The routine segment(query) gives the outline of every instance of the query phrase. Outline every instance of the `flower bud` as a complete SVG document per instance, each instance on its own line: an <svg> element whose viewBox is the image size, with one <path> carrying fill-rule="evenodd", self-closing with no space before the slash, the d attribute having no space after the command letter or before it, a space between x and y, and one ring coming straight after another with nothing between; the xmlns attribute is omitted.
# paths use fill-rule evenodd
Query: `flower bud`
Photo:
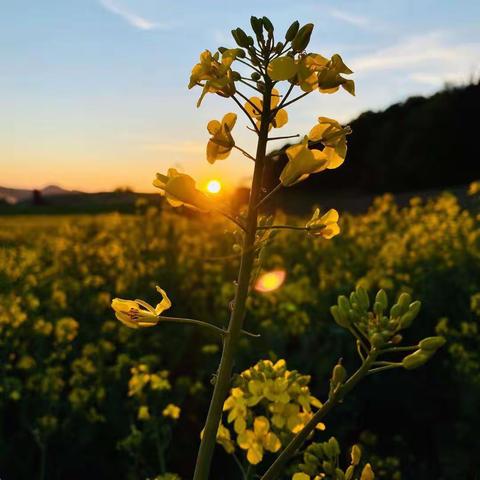
<svg viewBox="0 0 480 480"><path fill-rule="evenodd" d="M402 313L406 312L411 301L411 296L407 293L402 293L399 297L396 303L400 305L402 309Z"/></svg>
<svg viewBox="0 0 480 480"><path fill-rule="evenodd" d="M296 52L302 52L308 46L310 39L314 26L313 24L309 23L300 28L292 42L292 49Z"/></svg>
<svg viewBox="0 0 480 480"><path fill-rule="evenodd" d="M400 326L403 330L403 328L407 328L411 325L413 321L417 316L420 310L421 306L421 302L419 301L415 301L409 305L408 310L400 319Z"/></svg>
<svg viewBox="0 0 480 480"><path fill-rule="evenodd" d="M401 306L397 303L393 305L390 310L390 317L394 319L399 317L403 314L403 310Z"/></svg>
<svg viewBox="0 0 480 480"><path fill-rule="evenodd" d="M379 290L374 301L380 303L382 307L382 311L386 310L388 306L388 298L386 293L385 290L381 289L382 290Z"/></svg>
<svg viewBox="0 0 480 480"><path fill-rule="evenodd" d="M348 328L350 325L348 318L349 317L345 315L343 311L341 311L339 307L335 305L335 306L330 307L330 311L336 323L340 326L344 328Z"/></svg>
<svg viewBox="0 0 480 480"><path fill-rule="evenodd" d="M443 346L446 342L445 338L444 338L440 336L437 336L433 337L428 337L419 342L419 346L421 350L432 351L434 352Z"/></svg>
<svg viewBox="0 0 480 480"><path fill-rule="evenodd" d="M371 463L367 463L364 467L361 474L360 480L374 480L375 476L370 464Z"/></svg>
<svg viewBox="0 0 480 480"><path fill-rule="evenodd" d="M250 46L250 42L248 37L246 33L240 28L231 31L233 37L235 41L240 47L244 47L246 48Z"/></svg>
<svg viewBox="0 0 480 480"><path fill-rule="evenodd" d="M376 348L380 348L384 345L385 341L385 339L383 335L379 333L376 333L372 335L370 339L370 343Z"/></svg>
<svg viewBox="0 0 480 480"><path fill-rule="evenodd" d="M352 446L351 453L351 464L355 466L359 464L361 457L361 449L359 445L356 444Z"/></svg>
<svg viewBox="0 0 480 480"><path fill-rule="evenodd" d="M345 475L343 471L339 468L336 468L335 470L335 474L334 478L337 480L345 480Z"/></svg>
<svg viewBox="0 0 480 480"><path fill-rule="evenodd" d="M347 373L345 369L341 364L340 362L335 365L335 366L332 373L331 383L335 386L339 385L343 383L347 375Z"/></svg>
<svg viewBox="0 0 480 480"><path fill-rule="evenodd" d="M292 41L295 37L299 29L299 23L298 21L294 21L290 26L287 31L285 35L285 40L288 42Z"/></svg>
<svg viewBox="0 0 480 480"><path fill-rule="evenodd" d="M257 37L262 37L262 20L254 16L252 16L250 20L251 25L253 30Z"/></svg>
<svg viewBox="0 0 480 480"><path fill-rule="evenodd" d="M338 298L338 305L341 311L348 317L348 313L350 309L350 304L346 296L342 295L341 294Z"/></svg>
<svg viewBox="0 0 480 480"><path fill-rule="evenodd" d="M373 310L373 311L377 317L381 318L383 315L384 309L383 304L377 301L374 303Z"/></svg>
<svg viewBox="0 0 480 480"><path fill-rule="evenodd" d="M270 36L274 31L274 27L270 20L266 17L264 16L262 19L263 26Z"/></svg>
<svg viewBox="0 0 480 480"><path fill-rule="evenodd" d="M417 368L425 364L430 358L433 353L428 351L422 350L418 350L413 353L407 356L402 360L402 367L408 370L412 370Z"/></svg>
<svg viewBox="0 0 480 480"><path fill-rule="evenodd" d="M323 461L322 466L322 467L326 474L331 475L334 473L334 467L331 461Z"/></svg>
<svg viewBox="0 0 480 480"><path fill-rule="evenodd" d="M258 72L253 72L251 75L252 80L256 81L260 80L261 76Z"/></svg>
<svg viewBox="0 0 480 480"><path fill-rule="evenodd" d="M353 465L350 465L347 469L345 473L345 480L352 480L354 472L355 469Z"/></svg>
<svg viewBox="0 0 480 480"><path fill-rule="evenodd" d="M357 298L359 302L359 303L364 310L368 310L370 304L370 300L368 294L365 289L361 287L357 287L356 290Z"/></svg>
<svg viewBox="0 0 480 480"><path fill-rule="evenodd" d="M275 47L275 53L280 54L282 51L284 47L284 44L282 42L278 42Z"/></svg>

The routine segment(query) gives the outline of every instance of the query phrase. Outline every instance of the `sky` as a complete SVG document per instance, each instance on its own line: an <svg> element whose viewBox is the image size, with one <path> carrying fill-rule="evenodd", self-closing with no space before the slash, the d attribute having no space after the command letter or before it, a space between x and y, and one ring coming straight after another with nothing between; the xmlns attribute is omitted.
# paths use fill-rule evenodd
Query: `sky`
<svg viewBox="0 0 480 480"><path fill-rule="evenodd" d="M252 172L252 161L234 151L228 159L209 165L205 158L205 149L209 136L205 125L231 111L240 114L234 133L237 144L248 151L255 151L255 135L246 129L247 122L230 99L208 94L200 108L195 107L201 88L186 89L191 69L204 49L214 50L219 46L234 47L229 31L238 26L248 30L250 15L268 16L281 36L293 20L316 24L308 50L328 56L338 52L353 71L357 94L353 97L343 91L330 96L314 92L289 110L290 121L281 131L281 135L304 134L315 124L318 116L329 116L346 123L365 110L379 110L413 95L430 95L447 84L463 84L480 75L480 3L476 0L341 0L332 1L294 0L230 1L226 0L180 1L147 0L0 0L0 186L37 189L50 184L86 191L108 190L125 185L139 191L151 191L154 174L174 167L193 176L201 186L210 178L218 178L228 186L247 182Z"/></svg>

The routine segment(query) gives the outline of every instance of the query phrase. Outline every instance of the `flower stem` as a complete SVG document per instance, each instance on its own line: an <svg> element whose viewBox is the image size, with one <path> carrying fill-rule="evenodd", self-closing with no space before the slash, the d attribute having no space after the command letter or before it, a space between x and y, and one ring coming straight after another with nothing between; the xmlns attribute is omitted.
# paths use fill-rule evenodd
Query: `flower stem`
<svg viewBox="0 0 480 480"><path fill-rule="evenodd" d="M228 333L225 330L215 325L200 320L185 318L177 317L159 316L158 318L160 323L167 323L188 324L197 326L209 329L214 332L223 336L224 336ZM251 337L257 338L261 336L241 329L241 333Z"/></svg>
<svg viewBox="0 0 480 480"><path fill-rule="evenodd" d="M337 389L314 415L304 427L289 443L276 459L267 471L261 478L261 480L273 480L278 478L284 471L285 465L298 450L302 445L316 426L344 397L368 372L369 368L375 360L378 353L371 350L365 361L357 371L341 386Z"/></svg>
<svg viewBox="0 0 480 480"><path fill-rule="evenodd" d="M250 280L255 256L254 246L257 227L257 205L260 192L266 152L270 114L271 93L272 87L271 82L266 77L260 128L258 132L258 139L256 157L246 225L246 230L237 283L234 305L226 335L216 381L207 416L204 432L199 448L193 480L208 480L216 439L216 435L221 419L223 404L231 384L231 377L235 353L244 320Z"/></svg>

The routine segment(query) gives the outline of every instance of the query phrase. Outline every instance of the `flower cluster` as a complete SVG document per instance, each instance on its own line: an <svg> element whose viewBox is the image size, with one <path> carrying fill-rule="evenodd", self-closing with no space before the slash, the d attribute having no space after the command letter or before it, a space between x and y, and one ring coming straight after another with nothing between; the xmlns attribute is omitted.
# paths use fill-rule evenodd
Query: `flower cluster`
<svg viewBox="0 0 480 480"><path fill-rule="evenodd" d="M263 460L264 451L277 452L286 441L301 430L313 415L313 409L321 407L320 401L311 395L309 387L310 377L287 369L285 360L280 360L274 363L269 360L264 360L238 375L234 382L234 386L224 404L224 411L228 412L227 419L227 424L232 424L237 444L241 449L246 451L247 459L250 464L257 464ZM224 446L228 445L227 451L233 451L234 443L230 436L224 431L231 432L222 425L216 441ZM325 429L324 424L319 424L318 429Z"/></svg>

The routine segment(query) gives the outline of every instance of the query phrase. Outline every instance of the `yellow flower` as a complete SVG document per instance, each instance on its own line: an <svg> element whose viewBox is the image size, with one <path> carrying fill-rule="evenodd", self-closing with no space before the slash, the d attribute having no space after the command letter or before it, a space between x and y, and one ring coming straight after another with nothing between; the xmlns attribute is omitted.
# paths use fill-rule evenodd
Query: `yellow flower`
<svg viewBox="0 0 480 480"><path fill-rule="evenodd" d="M211 202L205 194L195 188L195 181L188 175L180 173L175 168L170 168L166 176L159 173L156 174L156 179L153 181L153 185L161 189L167 200L173 207L177 207L184 205L204 211L210 210L211 206Z"/></svg>
<svg viewBox="0 0 480 480"><path fill-rule="evenodd" d="M163 409L162 414L165 417L169 417L175 420L179 418L180 416L181 409L177 406L171 403L170 403Z"/></svg>
<svg viewBox="0 0 480 480"><path fill-rule="evenodd" d="M137 419L145 421L151 419L148 406L141 405L138 411Z"/></svg>
<svg viewBox="0 0 480 480"><path fill-rule="evenodd" d="M217 432L217 436L216 438L218 443L223 446L223 447L227 453L232 454L235 450L235 445L231 438L230 432L226 427L221 424L220 424Z"/></svg>
<svg viewBox="0 0 480 480"><path fill-rule="evenodd" d="M162 296L162 300L155 308L149 304L141 300L128 300L117 298L113 299L111 305L115 312L116 318L127 326L131 328L148 327L156 325L159 321L158 316L164 311L171 307L171 302L164 290L157 286L156 289Z"/></svg>
<svg viewBox="0 0 480 480"><path fill-rule="evenodd" d="M325 117L319 117L318 120L319 123L310 130L308 137L313 142L321 142L325 147L322 152L326 154L328 161L327 169L333 169L338 167L343 163L346 156L347 150L346 135L350 133L351 131L349 127L344 128L335 120Z"/></svg>
<svg viewBox="0 0 480 480"><path fill-rule="evenodd" d="M141 364L136 367L132 367L131 372L132 375L129 381L128 386L129 387L128 396L134 396L140 393L150 380L149 368L146 364Z"/></svg>
<svg viewBox="0 0 480 480"><path fill-rule="evenodd" d="M231 395L224 401L223 411L229 411L227 422L230 423L234 422L234 429L236 433L242 433L246 428L246 422L247 410L248 406L243 391L239 388L231 388Z"/></svg>
<svg viewBox="0 0 480 480"><path fill-rule="evenodd" d="M237 436L237 442L241 449L247 450L247 459L249 463L255 465L261 462L265 450L272 452L277 452L281 447L281 443L278 437L272 432L270 432L270 424L267 418L263 416L255 417L253 428L253 430L246 430Z"/></svg>
<svg viewBox="0 0 480 480"><path fill-rule="evenodd" d="M324 152L319 150L314 149L312 150L308 148L308 138L306 135L303 140L303 141L288 148L287 147L286 153L289 160L281 173L280 178L281 183L285 186L291 186L307 178L310 174L319 172L325 170L328 164L328 158Z"/></svg>
<svg viewBox="0 0 480 480"><path fill-rule="evenodd" d="M338 224L339 216L338 212L334 209L328 210L324 215L320 217L320 211L317 207L311 219L307 222L306 227L308 229L309 233L315 236L320 236L326 239L330 239L339 234L340 233L340 229Z"/></svg>
<svg viewBox="0 0 480 480"><path fill-rule="evenodd" d="M468 195L472 196L477 195L480 191L480 181L475 181L469 184Z"/></svg>
<svg viewBox="0 0 480 480"><path fill-rule="evenodd" d="M223 447L227 453L232 454L235 450L235 444L231 438L230 431L225 426L220 423L217 431L216 440L219 444L223 446ZM200 434L200 438L203 438L204 431L203 428Z"/></svg>
<svg viewBox="0 0 480 480"><path fill-rule="evenodd" d="M236 122L238 116L234 113L227 113L223 118L221 122L217 120L212 120L208 123L207 128L209 132L212 136L207 145L207 159L209 163L213 164L216 160L225 159L228 157L235 144L234 140L231 134L231 132Z"/></svg>
<svg viewBox="0 0 480 480"><path fill-rule="evenodd" d="M209 50L205 50L200 56L200 62L193 67L188 88L190 89L197 85L203 86L203 91L197 103L197 107L199 107L204 97L208 93L217 93L223 96L228 97L232 95L235 91L235 87L233 79L233 73L230 67L232 63L235 59L238 53L238 49L231 49L225 51L222 56L222 62L219 61L219 52L215 53L213 56Z"/></svg>
<svg viewBox="0 0 480 480"><path fill-rule="evenodd" d="M269 400L273 402L288 403L290 400L290 396L288 393L288 380L282 377L274 379L267 379L265 383L264 392L264 396Z"/></svg>
<svg viewBox="0 0 480 480"><path fill-rule="evenodd" d="M263 100L258 97L251 97L249 102L245 102L245 109L252 119L255 119L257 122L257 127L260 128L262 111L263 109ZM288 114L286 110L280 108L269 126L270 130L272 126L275 128L280 128L284 126L288 121ZM278 90L272 89L272 95L270 105L271 110L275 109L279 105L280 98Z"/></svg>
<svg viewBox="0 0 480 480"><path fill-rule="evenodd" d="M312 53L300 58L297 62L297 73L296 82L304 92L310 92L318 88L318 72L324 69L328 64L329 60L321 55Z"/></svg>
<svg viewBox="0 0 480 480"><path fill-rule="evenodd" d="M323 93L335 93L341 85L346 91L352 95L355 95L355 88L353 80L346 79L340 74L349 74L353 73L344 63L339 54L334 54L324 68L319 71L318 76L318 88Z"/></svg>

